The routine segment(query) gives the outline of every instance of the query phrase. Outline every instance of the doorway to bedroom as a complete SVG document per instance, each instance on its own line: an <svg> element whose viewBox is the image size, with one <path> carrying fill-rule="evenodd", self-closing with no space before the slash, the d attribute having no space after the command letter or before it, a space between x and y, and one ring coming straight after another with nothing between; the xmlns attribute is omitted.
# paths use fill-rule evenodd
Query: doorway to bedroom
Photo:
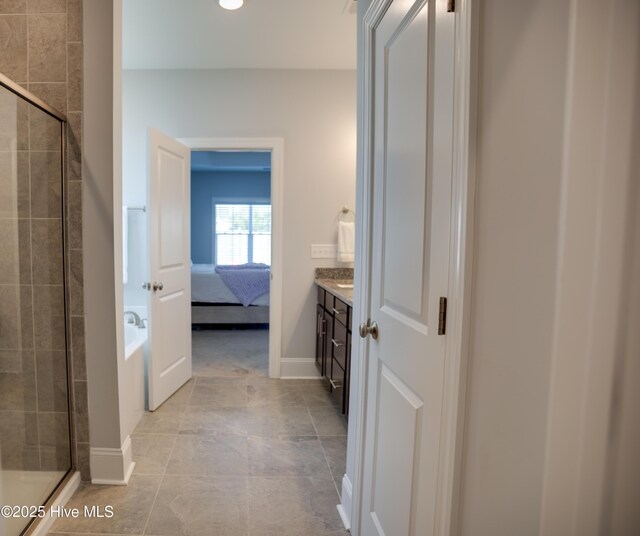
<svg viewBox="0 0 640 536"><path fill-rule="evenodd" d="M191 155L191 270L193 375L208 378L269 377L269 315L272 250L271 151L266 150L193 150Z"/></svg>

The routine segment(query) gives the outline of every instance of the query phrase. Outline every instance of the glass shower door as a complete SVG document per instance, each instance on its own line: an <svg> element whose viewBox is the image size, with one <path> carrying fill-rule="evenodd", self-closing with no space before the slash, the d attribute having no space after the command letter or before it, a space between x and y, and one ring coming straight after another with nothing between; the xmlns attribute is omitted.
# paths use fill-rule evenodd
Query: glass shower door
<svg viewBox="0 0 640 536"><path fill-rule="evenodd" d="M65 277L63 187L64 122L7 88L0 79L0 150L0 505L43 505L72 467L70 432ZM27 517L0 517L0 534L19 535L32 520Z"/></svg>

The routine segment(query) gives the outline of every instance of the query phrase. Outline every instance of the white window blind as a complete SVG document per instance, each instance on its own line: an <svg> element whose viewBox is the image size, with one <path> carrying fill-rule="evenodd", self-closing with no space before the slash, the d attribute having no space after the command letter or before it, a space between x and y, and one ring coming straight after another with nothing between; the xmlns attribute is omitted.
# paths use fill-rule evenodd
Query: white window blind
<svg viewBox="0 0 640 536"><path fill-rule="evenodd" d="M270 264L271 258L271 206L267 204L258 204L240 203L236 204L224 203L214 203L214 224L215 242L214 263L222 265L235 265L249 262Z"/></svg>

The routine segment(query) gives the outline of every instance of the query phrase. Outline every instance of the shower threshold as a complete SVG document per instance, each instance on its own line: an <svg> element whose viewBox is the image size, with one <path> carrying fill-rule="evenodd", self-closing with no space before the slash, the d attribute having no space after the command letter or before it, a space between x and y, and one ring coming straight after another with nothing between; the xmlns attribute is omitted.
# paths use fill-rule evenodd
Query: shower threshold
<svg viewBox="0 0 640 536"><path fill-rule="evenodd" d="M44 504L66 473L66 471L46 471L2 470L0 477L0 502L4 505L33 505L38 506ZM1 520L0 525L3 529L0 534L15 535L20 534L30 519L22 517L8 517Z"/></svg>

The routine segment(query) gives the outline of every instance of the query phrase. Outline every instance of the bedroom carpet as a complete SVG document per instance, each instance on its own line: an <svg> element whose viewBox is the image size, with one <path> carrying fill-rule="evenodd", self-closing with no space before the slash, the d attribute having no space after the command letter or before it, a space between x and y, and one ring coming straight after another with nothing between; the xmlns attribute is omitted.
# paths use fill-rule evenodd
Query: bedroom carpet
<svg viewBox="0 0 640 536"><path fill-rule="evenodd" d="M271 380L266 373L268 332L264 330L194 332L194 377L156 411L146 412L132 436L133 459L137 463L128 486L100 486L83 483L66 507L113 506L113 518L59 518L49 534L58 536L100 534L118 535L261 536L346 536L336 508L346 459L347 423L334 406L322 382L315 380Z"/></svg>

